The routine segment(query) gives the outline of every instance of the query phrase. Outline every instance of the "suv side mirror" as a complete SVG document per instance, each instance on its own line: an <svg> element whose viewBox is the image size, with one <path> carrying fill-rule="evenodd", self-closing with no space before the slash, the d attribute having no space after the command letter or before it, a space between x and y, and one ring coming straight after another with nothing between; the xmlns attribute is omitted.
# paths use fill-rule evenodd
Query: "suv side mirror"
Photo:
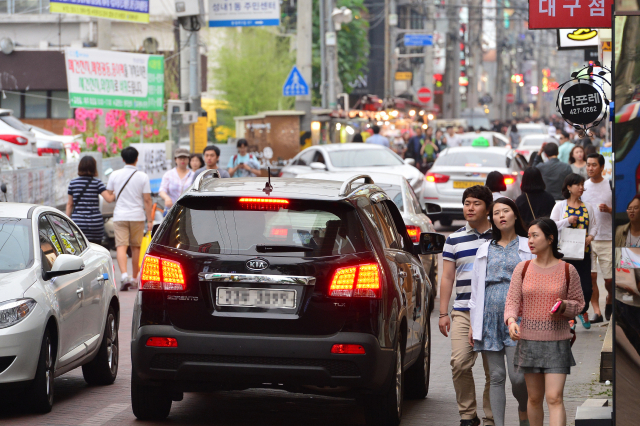
<svg viewBox="0 0 640 426"><path fill-rule="evenodd" d="M309 165L312 170L318 170L323 171L327 170L327 168L325 164L320 162L311 162L310 165Z"/></svg>
<svg viewBox="0 0 640 426"><path fill-rule="evenodd" d="M437 254L442 253L446 239L444 235L437 233L421 233L419 243L415 244L414 245L418 254L426 255L433 254Z"/></svg>
<svg viewBox="0 0 640 426"><path fill-rule="evenodd" d="M83 260L79 257L74 255L66 254L60 254L56 259L50 271L43 273L43 278L47 281L54 277L60 276L82 271L85 267Z"/></svg>

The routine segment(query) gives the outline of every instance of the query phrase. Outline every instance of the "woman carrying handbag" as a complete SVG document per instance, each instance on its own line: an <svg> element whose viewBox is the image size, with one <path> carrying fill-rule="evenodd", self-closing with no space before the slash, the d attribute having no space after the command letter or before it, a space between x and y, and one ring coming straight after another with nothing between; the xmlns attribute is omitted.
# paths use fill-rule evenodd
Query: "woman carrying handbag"
<svg viewBox="0 0 640 426"><path fill-rule="evenodd" d="M581 201L581 197L584 192L584 178L578 174L572 173L566 177L563 185L562 194L566 200L557 203L552 212L550 218L555 221L560 234L560 242L562 242L562 229L569 228L584 230L585 236L584 254L582 259L567 260L568 263L574 266L579 275L584 298L586 302L583 309L578 316L585 329L590 329L591 325L587 313L592 294L591 267L591 258L590 245L597 232L596 216L590 204Z"/></svg>

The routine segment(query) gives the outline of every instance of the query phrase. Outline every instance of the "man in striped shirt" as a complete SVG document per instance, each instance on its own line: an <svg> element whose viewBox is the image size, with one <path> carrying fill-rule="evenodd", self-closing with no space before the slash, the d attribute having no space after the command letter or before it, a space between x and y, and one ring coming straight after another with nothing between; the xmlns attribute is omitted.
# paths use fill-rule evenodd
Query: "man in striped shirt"
<svg viewBox="0 0 640 426"><path fill-rule="evenodd" d="M480 421L477 415L477 408L474 379L472 369L478 354L469 343L470 315L468 304L471 296L471 276L477 249L484 243L491 240L491 227L488 216L493 199L491 191L485 186L476 185L465 190L462 199L464 216L467 221L466 225L450 235L446 241L443 253L443 273L440 286L440 302L439 329L446 338L450 331L452 348L451 361L453 380L462 426L478 426ZM489 380L488 366L483 357L486 382L483 397L484 425L494 425L489 396ZM456 295L450 320L448 312L449 305L455 279Z"/></svg>

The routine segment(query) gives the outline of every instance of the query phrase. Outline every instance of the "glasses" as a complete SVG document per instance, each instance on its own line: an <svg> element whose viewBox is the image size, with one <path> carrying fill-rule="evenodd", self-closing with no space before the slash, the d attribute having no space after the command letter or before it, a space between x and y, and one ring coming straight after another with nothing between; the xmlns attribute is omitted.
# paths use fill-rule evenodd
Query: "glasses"
<svg viewBox="0 0 640 426"><path fill-rule="evenodd" d="M628 207L627 210L629 212L636 212L640 210L640 207L636 207L638 206L634 207Z"/></svg>

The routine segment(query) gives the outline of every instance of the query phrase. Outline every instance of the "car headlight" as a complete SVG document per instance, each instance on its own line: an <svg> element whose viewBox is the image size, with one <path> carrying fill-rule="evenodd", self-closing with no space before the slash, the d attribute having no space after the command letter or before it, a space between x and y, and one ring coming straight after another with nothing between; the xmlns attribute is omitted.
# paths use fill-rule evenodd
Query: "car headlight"
<svg viewBox="0 0 640 426"><path fill-rule="evenodd" d="M36 301L29 298L12 300L0 303L0 329L9 327L18 323L25 319L34 309L36 305Z"/></svg>

